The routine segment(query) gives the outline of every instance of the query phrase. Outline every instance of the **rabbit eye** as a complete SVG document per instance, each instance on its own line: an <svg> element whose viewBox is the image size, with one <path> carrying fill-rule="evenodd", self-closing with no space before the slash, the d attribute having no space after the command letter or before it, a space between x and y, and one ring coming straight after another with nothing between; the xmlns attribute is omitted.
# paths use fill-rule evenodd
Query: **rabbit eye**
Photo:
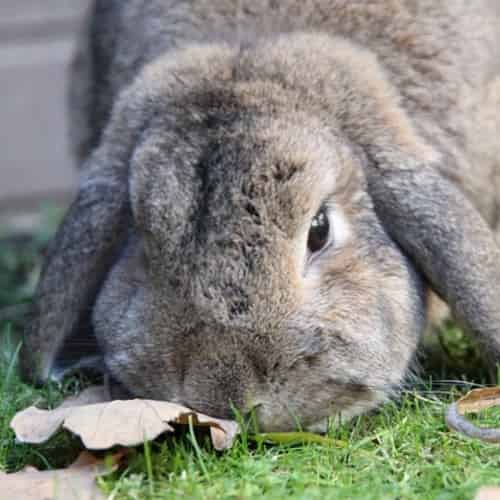
<svg viewBox="0 0 500 500"><path fill-rule="evenodd" d="M330 224L326 208L322 207L312 220L308 236L308 250L312 253L316 253L322 249L329 242Z"/></svg>

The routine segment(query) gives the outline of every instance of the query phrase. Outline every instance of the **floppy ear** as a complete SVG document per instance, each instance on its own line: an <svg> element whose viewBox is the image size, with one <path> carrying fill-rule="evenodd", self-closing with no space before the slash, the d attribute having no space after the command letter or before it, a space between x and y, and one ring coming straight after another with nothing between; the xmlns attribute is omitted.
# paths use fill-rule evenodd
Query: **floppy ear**
<svg viewBox="0 0 500 500"><path fill-rule="evenodd" d="M493 366L500 361L500 252L490 229L477 211L459 190L431 167L417 165L410 169L400 169L374 168L375 172L369 176L369 183L376 210L389 232L422 271L436 292L449 304L455 317L477 338L487 359Z"/></svg>
<svg viewBox="0 0 500 500"><path fill-rule="evenodd" d="M128 197L128 162L137 139L135 130L144 131L141 120L133 119L125 109L118 109L102 138L101 143L83 167L83 175L77 195L50 245L33 302L31 320L25 332L21 360L24 375L34 381L39 382L66 370L69 365L78 364L98 353L97 343L92 333L89 320L93 303L106 274L126 238L131 220Z"/></svg>
<svg viewBox="0 0 500 500"><path fill-rule="evenodd" d="M332 112L353 144L361 147L367 158L365 169L369 190L377 214L392 237L411 258L435 290L449 305L456 319L478 340L486 358L493 368L500 360L500 251L492 232L483 218L458 187L441 175L440 171L454 171L443 162L461 161L451 155L443 155L421 137L403 106L400 94L390 83L376 58L366 51L352 49L336 53L348 76L348 91L335 80L330 80L334 94ZM433 128L429 133L439 143L446 144L448 138L441 135L436 123L430 124ZM422 119L421 128L428 127L429 114L426 110L425 119L416 112L416 120ZM434 96L420 95L420 99L432 103ZM436 114L432 118L438 122L441 118ZM342 109L339 102L347 103ZM458 164L456 170L459 176L460 168ZM481 166L477 165L479 176Z"/></svg>
<svg viewBox="0 0 500 500"><path fill-rule="evenodd" d="M458 188L440 174L436 165L440 160L436 155L434 160L416 136L413 141L409 140L409 127L406 132L393 135L389 146L381 144L365 145L369 158L367 176L370 192L377 212L388 231L424 274L433 288L450 306L455 318L478 340L485 357L493 368L500 360L500 252L492 232L482 217L472 204ZM398 135L407 139L403 142L397 140Z"/></svg>
<svg viewBox="0 0 500 500"><path fill-rule="evenodd" d="M35 381L43 381L52 374L56 359L66 342L73 338L73 343L69 343L63 356L68 364L96 354L96 343L89 326L89 315L97 292L125 236L127 224L129 218L126 185L117 172L109 171L89 176L83 182L76 197L50 245L35 295L31 315L31 320L25 332L21 359L25 376Z"/></svg>

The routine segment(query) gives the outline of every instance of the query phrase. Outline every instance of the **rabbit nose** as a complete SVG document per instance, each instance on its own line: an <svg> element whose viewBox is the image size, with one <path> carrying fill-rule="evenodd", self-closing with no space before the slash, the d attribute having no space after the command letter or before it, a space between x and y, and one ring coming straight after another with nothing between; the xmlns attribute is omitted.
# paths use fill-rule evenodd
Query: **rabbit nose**
<svg viewBox="0 0 500 500"><path fill-rule="evenodd" d="M225 418L234 418L237 412L241 415L251 411L257 389L266 383L268 363L263 358L261 350L256 349L254 332L246 326L222 324L212 318L190 326L189 331L183 335L182 342L183 355L182 366L182 384L179 395L185 401L186 405L211 416Z"/></svg>

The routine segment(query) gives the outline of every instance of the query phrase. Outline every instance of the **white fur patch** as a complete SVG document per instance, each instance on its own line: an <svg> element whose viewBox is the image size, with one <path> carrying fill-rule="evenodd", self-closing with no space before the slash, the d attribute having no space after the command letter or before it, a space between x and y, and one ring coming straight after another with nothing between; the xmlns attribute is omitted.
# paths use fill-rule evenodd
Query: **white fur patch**
<svg viewBox="0 0 500 500"><path fill-rule="evenodd" d="M334 248L340 248L346 244L349 240L352 235L351 227L346 217L343 212L339 208L335 207L330 210L329 211L330 222L333 235L333 244Z"/></svg>

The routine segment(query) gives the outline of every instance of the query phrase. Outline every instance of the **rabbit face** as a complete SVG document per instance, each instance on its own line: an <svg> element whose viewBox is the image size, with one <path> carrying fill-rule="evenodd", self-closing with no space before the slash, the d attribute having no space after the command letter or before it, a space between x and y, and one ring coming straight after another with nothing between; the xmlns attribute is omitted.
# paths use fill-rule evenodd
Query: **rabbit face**
<svg viewBox="0 0 500 500"><path fill-rule="evenodd" d="M298 425L310 426L332 414L355 415L380 403L401 383L415 351L422 325L423 298L420 280L396 245L387 235L374 212L359 159L341 134L305 113L285 110L259 116L248 104L249 95L266 95L258 86L234 87L229 97L222 93L189 96L190 102L175 101L180 113L167 119L177 125L179 133L165 133L167 123L159 118L136 148L130 164L130 197L134 222L127 245L111 271L98 298L93 318L96 334L105 354L105 364L115 379L136 396L177 401L211 415L230 418L233 406L244 413L254 408L262 430L291 429ZM190 135L181 133L189 120Z"/></svg>
<svg viewBox="0 0 500 500"><path fill-rule="evenodd" d="M441 156L420 136L374 56L344 41L325 35L292 34L236 49L221 45L187 48L149 64L119 98L100 144L89 158L79 193L52 244L35 298L33 319L24 344L23 369L34 378L46 378L63 361L74 336L88 346L87 324L90 318L107 371L118 384L135 396L176 401L215 416L231 417L233 407L244 413L254 410L262 430L286 430L297 426L314 427L327 416L341 414L345 419L374 407L390 396L404 380L426 321L423 276L483 345L487 357L495 364L500 354L498 341L499 251L491 231L464 195L437 171Z"/></svg>

